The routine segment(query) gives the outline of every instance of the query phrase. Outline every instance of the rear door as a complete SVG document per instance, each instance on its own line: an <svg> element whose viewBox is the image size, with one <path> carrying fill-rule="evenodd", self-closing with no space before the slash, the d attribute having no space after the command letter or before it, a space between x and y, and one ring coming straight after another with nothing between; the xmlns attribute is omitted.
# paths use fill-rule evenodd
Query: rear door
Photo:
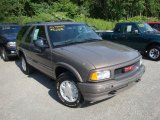
<svg viewBox="0 0 160 120"><path fill-rule="evenodd" d="M51 48L52 50L51 46L49 46L47 38L46 34L47 30L46 32L46 28L43 24L42 26L36 26L33 32L32 37L32 41L30 45L30 48L32 61L34 65L34 67L48 75L52 77L53 73L52 72L53 69L52 64L52 59ZM48 46L50 47L43 49L41 49L35 46L34 42L39 39L42 39L47 46Z"/></svg>

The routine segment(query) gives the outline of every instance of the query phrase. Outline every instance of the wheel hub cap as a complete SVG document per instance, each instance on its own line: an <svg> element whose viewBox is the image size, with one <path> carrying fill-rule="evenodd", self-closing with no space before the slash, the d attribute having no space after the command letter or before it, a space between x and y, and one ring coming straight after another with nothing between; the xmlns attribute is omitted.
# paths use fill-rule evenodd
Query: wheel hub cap
<svg viewBox="0 0 160 120"><path fill-rule="evenodd" d="M25 72L26 70L26 63L23 57L22 60L22 68Z"/></svg>
<svg viewBox="0 0 160 120"><path fill-rule="evenodd" d="M74 83L70 81L63 81L60 86L60 93L63 98L64 99L68 102L75 102L78 98L78 90Z"/></svg>
<svg viewBox="0 0 160 120"><path fill-rule="evenodd" d="M159 50L158 50L154 48L155 49L151 49L149 53L149 56L153 59L157 59L158 58L160 54Z"/></svg>

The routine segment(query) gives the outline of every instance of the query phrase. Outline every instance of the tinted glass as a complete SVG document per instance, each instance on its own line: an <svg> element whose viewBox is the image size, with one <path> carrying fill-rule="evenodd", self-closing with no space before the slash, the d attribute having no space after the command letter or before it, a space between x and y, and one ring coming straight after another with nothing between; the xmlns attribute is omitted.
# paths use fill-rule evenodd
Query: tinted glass
<svg viewBox="0 0 160 120"><path fill-rule="evenodd" d="M0 26L0 34L16 34L17 36L17 34L21 28L21 26L11 26L7 25L9 26L3 25L5 26Z"/></svg>
<svg viewBox="0 0 160 120"><path fill-rule="evenodd" d="M46 37L45 28L44 26L37 26L35 30L34 29L33 38L33 42L40 39L43 40L43 41L46 45L47 43L48 45Z"/></svg>
<svg viewBox="0 0 160 120"><path fill-rule="evenodd" d="M149 24L151 27L156 28L156 25L154 24Z"/></svg>
<svg viewBox="0 0 160 120"><path fill-rule="evenodd" d="M138 26L141 32L154 32L154 31L150 25L146 23L139 23Z"/></svg>
<svg viewBox="0 0 160 120"><path fill-rule="evenodd" d="M102 38L97 35L90 27L84 24L69 24L67 25L50 25L47 27L48 29L49 36L51 41L54 46L63 45L71 44L71 43L88 42L94 40L92 39L97 40L101 40Z"/></svg>
<svg viewBox="0 0 160 120"><path fill-rule="evenodd" d="M35 30L34 31L33 36L33 40L44 39L46 39L46 35L44 26L37 26Z"/></svg>
<svg viewBox="0 0 160 120"><path fill-rule="evenodd" d="M149 24L151 27L157 29L158 28L158 24Z"/></svg>
<svg viewBox="0 0 160 120"><path fill-rule="evenodd" d="M127 33L134 33L135 31L136 30L137 30L136 26L135 26L131 24L127 25L124 27L124 32Z"/></svg>

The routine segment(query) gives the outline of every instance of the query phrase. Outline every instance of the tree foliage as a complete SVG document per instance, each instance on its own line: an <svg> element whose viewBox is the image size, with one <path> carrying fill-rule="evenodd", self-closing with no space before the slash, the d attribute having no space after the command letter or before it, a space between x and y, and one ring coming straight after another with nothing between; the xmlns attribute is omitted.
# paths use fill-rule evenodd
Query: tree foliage
<svg viewBox="0 0 160 120"><path fill-rule="evenodd" d="M44 13L53 15L54 14L60 13L61 16L62 12L66 17L73 18L77 17L78 16L83 16L93 18L108 20L115 20L126 19L137 16L158 17L160 17L160 0L0 0L0 19L1 21L6 18L12 16L16 16L20 17L23 16L32 17L38 14Z"/></svg>

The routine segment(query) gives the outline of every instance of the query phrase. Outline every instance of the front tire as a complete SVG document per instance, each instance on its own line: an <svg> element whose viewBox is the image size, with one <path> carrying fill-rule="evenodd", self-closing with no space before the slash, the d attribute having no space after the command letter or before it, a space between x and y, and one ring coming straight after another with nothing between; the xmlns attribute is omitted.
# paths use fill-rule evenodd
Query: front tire
<svg viewBox="0 0 160 120"><path fill-rule="evenodd" d="M33 69L27 62L24 56L25 55L22 55L20 61L21 59L21 70L22 70L24 74L29 75L32 73Z"/></svg>
<svg viewBox="0 0 160 120"><path fill-rule="evenodd" d="M9 59L7 55L6 50L4 48L2 49L1 58L5 61L9 61Z"/></svg>
<svg viewBox="0 0 160 120"><path fill-rule="evenodd" d="M160 60L160 46L156 45L154 45L150 47L148 51L148 58L154 61L156 61Z"/></svg>
<svg viewBox="0 0 160 120"><path fill-rule="evenodd" d="M83 101L82 95L81 94L78 88L77 83L75 77L68 73L64 73L58 77L57 82L57 92L58 96L62 103L63 104L66 106L76 108L74 107L79 107Z"/></svg>

